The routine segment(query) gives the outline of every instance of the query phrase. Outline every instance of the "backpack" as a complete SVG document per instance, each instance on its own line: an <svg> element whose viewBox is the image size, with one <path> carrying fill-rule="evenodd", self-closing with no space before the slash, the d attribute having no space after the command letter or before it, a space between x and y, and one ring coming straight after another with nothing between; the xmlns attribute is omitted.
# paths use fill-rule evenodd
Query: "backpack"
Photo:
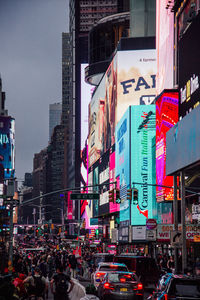
<svg viewBox="0 0 200 300"><path fill-rule="evenodd" d="M33 290L33 294L36 296L42 296L44 294L45 286L44 282L42 280L42 276L33 276L34 282Z"/></svg>
<svg viewBox="0 0 200 300"><path fill-rule="evenodd" d="M58 277L58 279L56 283L56 292L60 294L67 294L68 286L68 284L66 276L63 274L59 274Z"/></svg>

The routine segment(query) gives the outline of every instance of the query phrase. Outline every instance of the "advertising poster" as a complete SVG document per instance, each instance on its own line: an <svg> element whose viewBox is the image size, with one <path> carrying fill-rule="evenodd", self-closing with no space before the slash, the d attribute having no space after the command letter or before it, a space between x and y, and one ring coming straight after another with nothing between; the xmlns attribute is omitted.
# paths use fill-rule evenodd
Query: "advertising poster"
<svg viewBox="0 0 200 300"><path fill-rule="evenodd" d="M99 182L100 186L99 188L100 192L99 207L99 215L106 214L104 213L109 213L109 181L110 183L109 176L109 158L110 154L108 150L107 152L103 154L104 155L100 157L99 162Z"/></svg>
<svg viewBox="0 0 200 300"><path fill-rule="evenodd" d="M156 88L156 95L160 94L163 90L167 88L169 89L173 88L173 66L174 62L173 61L174 39L174 14L170 9L166 9L166 6L169 0L156 0L156 38L157 60L157 65Z"/></svg>
<svg viewBox="0 0 200 300"><path fill-rule="evenodd" d="M181 38L179 44L179 54L178 52L179 64L178 62L179 68L178 72L179 74L179 80L178 84L180 89L179 116L181 118L182 118L189 113L200 104L200 73L199 69L200 61L199 51L200 43L200 39L196 37L199 36L200 21L200 17L199 13L190 25L187 30Z"/></svg>
<svg viewBox="0 0 200 300"><path fill-rule="evenodd" d="M85 162L84 164L82 161L81 168L81 174L86 184L87 184L87 171L88 173L87 166L87 146L88 128L88 106L91 100L92 94L94 87L93 87L87 83L85 81L84 77L85 73L84 71L87 66L87 64L81 64L81 143L82 157Z"/></svg>
<svg viewBox="0 0 200 300"><path fill-rule="evenodd" d="M99 171L98 160L93 166L93 185L98 185L99 183ZM93 217L97 217L98 215L98 209L99 201L97 200L93 200ZM99 188L97 187L93 187L93 192L98 192Z"/></svg>
<svg viewBox="0 0 200 300"><path fill-rule="evenodd" d="M1 182L4 178L4 180L14 177L15 169L15 121L13 118L6 116L0 116L0 170L2 171L1 178Z"/></svg>
<svg viewBox="0 0 200 300"><path fill-rule="evenodd" d="M110 183L114 182L116 181L115 176L115 148L114 146L116 145L114 145L110 148L110 152L109 169L109 175ZM120 205L112 202L110 202L110 213L112 213L118 211L119 211L120 207ZM116 184L110 184L110 190L115 188L116 187L118 188L119 187L119 183L118 182L116 186L114 185Z"/></svg>
<svg viewBox="0 0 200 300"><path fill-rule="evenodd" d="M121 119L118 123L116 127L116 145L115 143L116 149L116 177L119 177L120 181L120 196L121 200L120 209L120 222L129 220L130 218L129 200L127 200L127 191L130 187L130 164L126 163L130 161L130 129L129 131L130 125L130 109L129 107Z"/></svg>
<svg viewBox="0 0 200 300"><path fill-rule="evenodd" d="M166 200L173 200L174 197L173 192L173 188L167 188L162 186L169 186L173 187L173 176L166 176L166 132L175 125L178 121L178 92L165 90L161 95L156 98L156 184L158 185L156 188L156 198L159 203Z"/></svg>
<svg viewBox="0 0 200 300"><path fill-rule="evenodd" d="M105 75L96 90L89 105L89 127L88 146L89 166L90 166L96 162L100 157L102 152L102 145L105 143L102 141L104 136L103 132L104 128L103 124L104 124L105 96Z"/></svg>
<svg viewBox="0 0 200 300"><path fill-rule="evenodd" d="M116 108L117 106L116 115L116 123L120 120L127 109L131 105L148 105L152 103L155 97L156 93L156 49L151 49L149 50L143 50L121 51L117 51L117 95Z"/></svg>
<svg viewBox="0 0 200 300"><path fill-rule="evenodd" d="M155 164L153 163L155 160L155 151L153 151L154 147L155 137L156 132L155 127L155 105L148 105L144 106L131 106L131 181L134 187L138 189L138 201L133 203L131 209L131 225L146 225L146 219L153 218L153 209L154 209L156 200L154 196L155 192L155 188L151 185L156 183L156 178L152 175L155 174Z"/></svg>

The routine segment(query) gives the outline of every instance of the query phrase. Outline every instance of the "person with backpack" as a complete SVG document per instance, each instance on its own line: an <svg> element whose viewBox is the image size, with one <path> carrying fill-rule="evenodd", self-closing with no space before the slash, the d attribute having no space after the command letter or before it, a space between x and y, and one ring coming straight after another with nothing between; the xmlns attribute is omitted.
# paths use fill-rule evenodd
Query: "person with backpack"
<svg viewBox="0 0 200 300"><path fill-rule="evenodd" d="M24 280L24 284L28 283L28 287L27 291L29 298L35 297L36 300L43 299L45 299L45 293L48 288L48 285L45 278L41 275L40 274L40 270L37 266L34 271L34 275L29 276Z"/></svg>
<svg viewBox="0 0 200 300"><path fill-rule="evenodd" d="M69 299L68 294L72 291L74 284L68 275L64 274L63 272L63 268L62 266L58 266L56 272L53 276L50 283L51 287L51 291L54 295L54 300L65 300ZM70 288L69 286L70 284Z"/></svg>

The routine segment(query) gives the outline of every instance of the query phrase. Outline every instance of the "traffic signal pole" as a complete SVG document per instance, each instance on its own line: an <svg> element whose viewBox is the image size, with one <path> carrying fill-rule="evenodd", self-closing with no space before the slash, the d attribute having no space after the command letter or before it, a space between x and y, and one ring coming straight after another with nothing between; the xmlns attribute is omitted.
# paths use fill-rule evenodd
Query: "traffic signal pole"
<svg viewBox="0 0 200 300"><path fill-rule="evenodd" d="M11 197L10 206L10 229L9 244L9 264L10 270L8 271L12 272L13 258L13 197Z"/></svg>
<svg viewBox="0 0 200 300"><path fill-rule="evenodd" d="M174 230L177 231L178 231L178 210L177 193L177 175L174 175L173 177L174 193L173 209L174 223ZM174 252L175 269L175 273L178 273L178 249L175 245Z"/></svg>

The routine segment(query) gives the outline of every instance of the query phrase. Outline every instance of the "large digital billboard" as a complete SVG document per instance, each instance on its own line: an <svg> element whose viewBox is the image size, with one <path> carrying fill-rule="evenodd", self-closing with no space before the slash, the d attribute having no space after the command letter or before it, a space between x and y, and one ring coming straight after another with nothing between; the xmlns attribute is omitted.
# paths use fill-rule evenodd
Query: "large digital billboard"
<svg viewBox="0 0 200 300"><path fill-rule="evenodd" d="M109 167L109 172L110 186L110 190L114 189L115 188L119 188L119 183L118 179L116 185L115 182L116 182L115 175L115 145L114 145L110 148L110 152ZM120 205L114 202L110 202L110 213L112 213L120 210Z"/></svg>
<svg viewBox="0 0 200 300"><path fill-rule="evenodd" d="M180 119L183 117L200 104L200 67L199 69L200 63L199 49L200 47L200 39L198 38L199 34L200 22L200 15L199 13L190 25L186 31L182 36L179 42L179 51L178 55L179 59L179 85L180 91L179 114Z"/></svg>
<svg viewBox="0 0 200 300"><path fill-rule="evenodd" d="M166 7L168 0L156 0L156 38L157 60L157 65L156 88L156 95L160 94L164 89L169 89L173 88L173 61L174 39L174 14L170 9L166 9Z"/></svg>
<svg viewBox="0 0 200 300"><path fill-rule="evenodd" d="M128 199L127 201L127 191L130 187L130 164L127 162L130 162L130 108L128 108L116 127L116 178L118 178L120 185L120 196L121 200L120 209L120 222L126 221L130 219L130 204Z"/></svg>
<svg viewBox="0 0 200 300"><path fill-rule="evenodd" d="M178 91L168 90L164 90L162 94L159 95L156 99L156 185L157 183L156 192L156 197L158 202L166 200L173 200L174 196L173 193L173 176L166 176L166 132L175 125L178 121L178 104L179 98ZM172 188L167 188L163 186L171 186Z"/></svg>
<svg viewBox="0 0 200 300"><path fill-rule="evenodd" d="M131 105L148 105L152 103L155 98L156 92L156 49L151 49L147 50L117 51L117 93L116 110L116 124L121 118L127 109Z"/></svg>
<svg viewBox="0 0 200 300"><path fill-rule="evenodd" d="M93 94L92 99L89 105L89 167L102 156L116 141L115 130L116 125L130 105L146 105L151 103L155 98L156 58L156 52L154 48L149 50L118 51L114 57L110 65L100 83Z"/></svg>
<svg viewBox="0 0 200 300"><path fill-rule="evenodd" d="M1 181L4 179L8 179L12 177L14 178L15 168L15 121L13 118L6 116L0 116L0 156L1 176Z"/></svg>
<svg viewBox="0 0 200 300"><path fill-rule="evenodd" d="M138 106L131 106L131 174L131 182L134 187L138 189L138 201L133 202L131 209L131 225L146 225L146 219L153 218L154 214L154 209L156 200L155 193L155 186L152 186L156 183L155 172L155 137L156 133L155 120L155 105L147 105L143 106L142 105Z"/></svg>

